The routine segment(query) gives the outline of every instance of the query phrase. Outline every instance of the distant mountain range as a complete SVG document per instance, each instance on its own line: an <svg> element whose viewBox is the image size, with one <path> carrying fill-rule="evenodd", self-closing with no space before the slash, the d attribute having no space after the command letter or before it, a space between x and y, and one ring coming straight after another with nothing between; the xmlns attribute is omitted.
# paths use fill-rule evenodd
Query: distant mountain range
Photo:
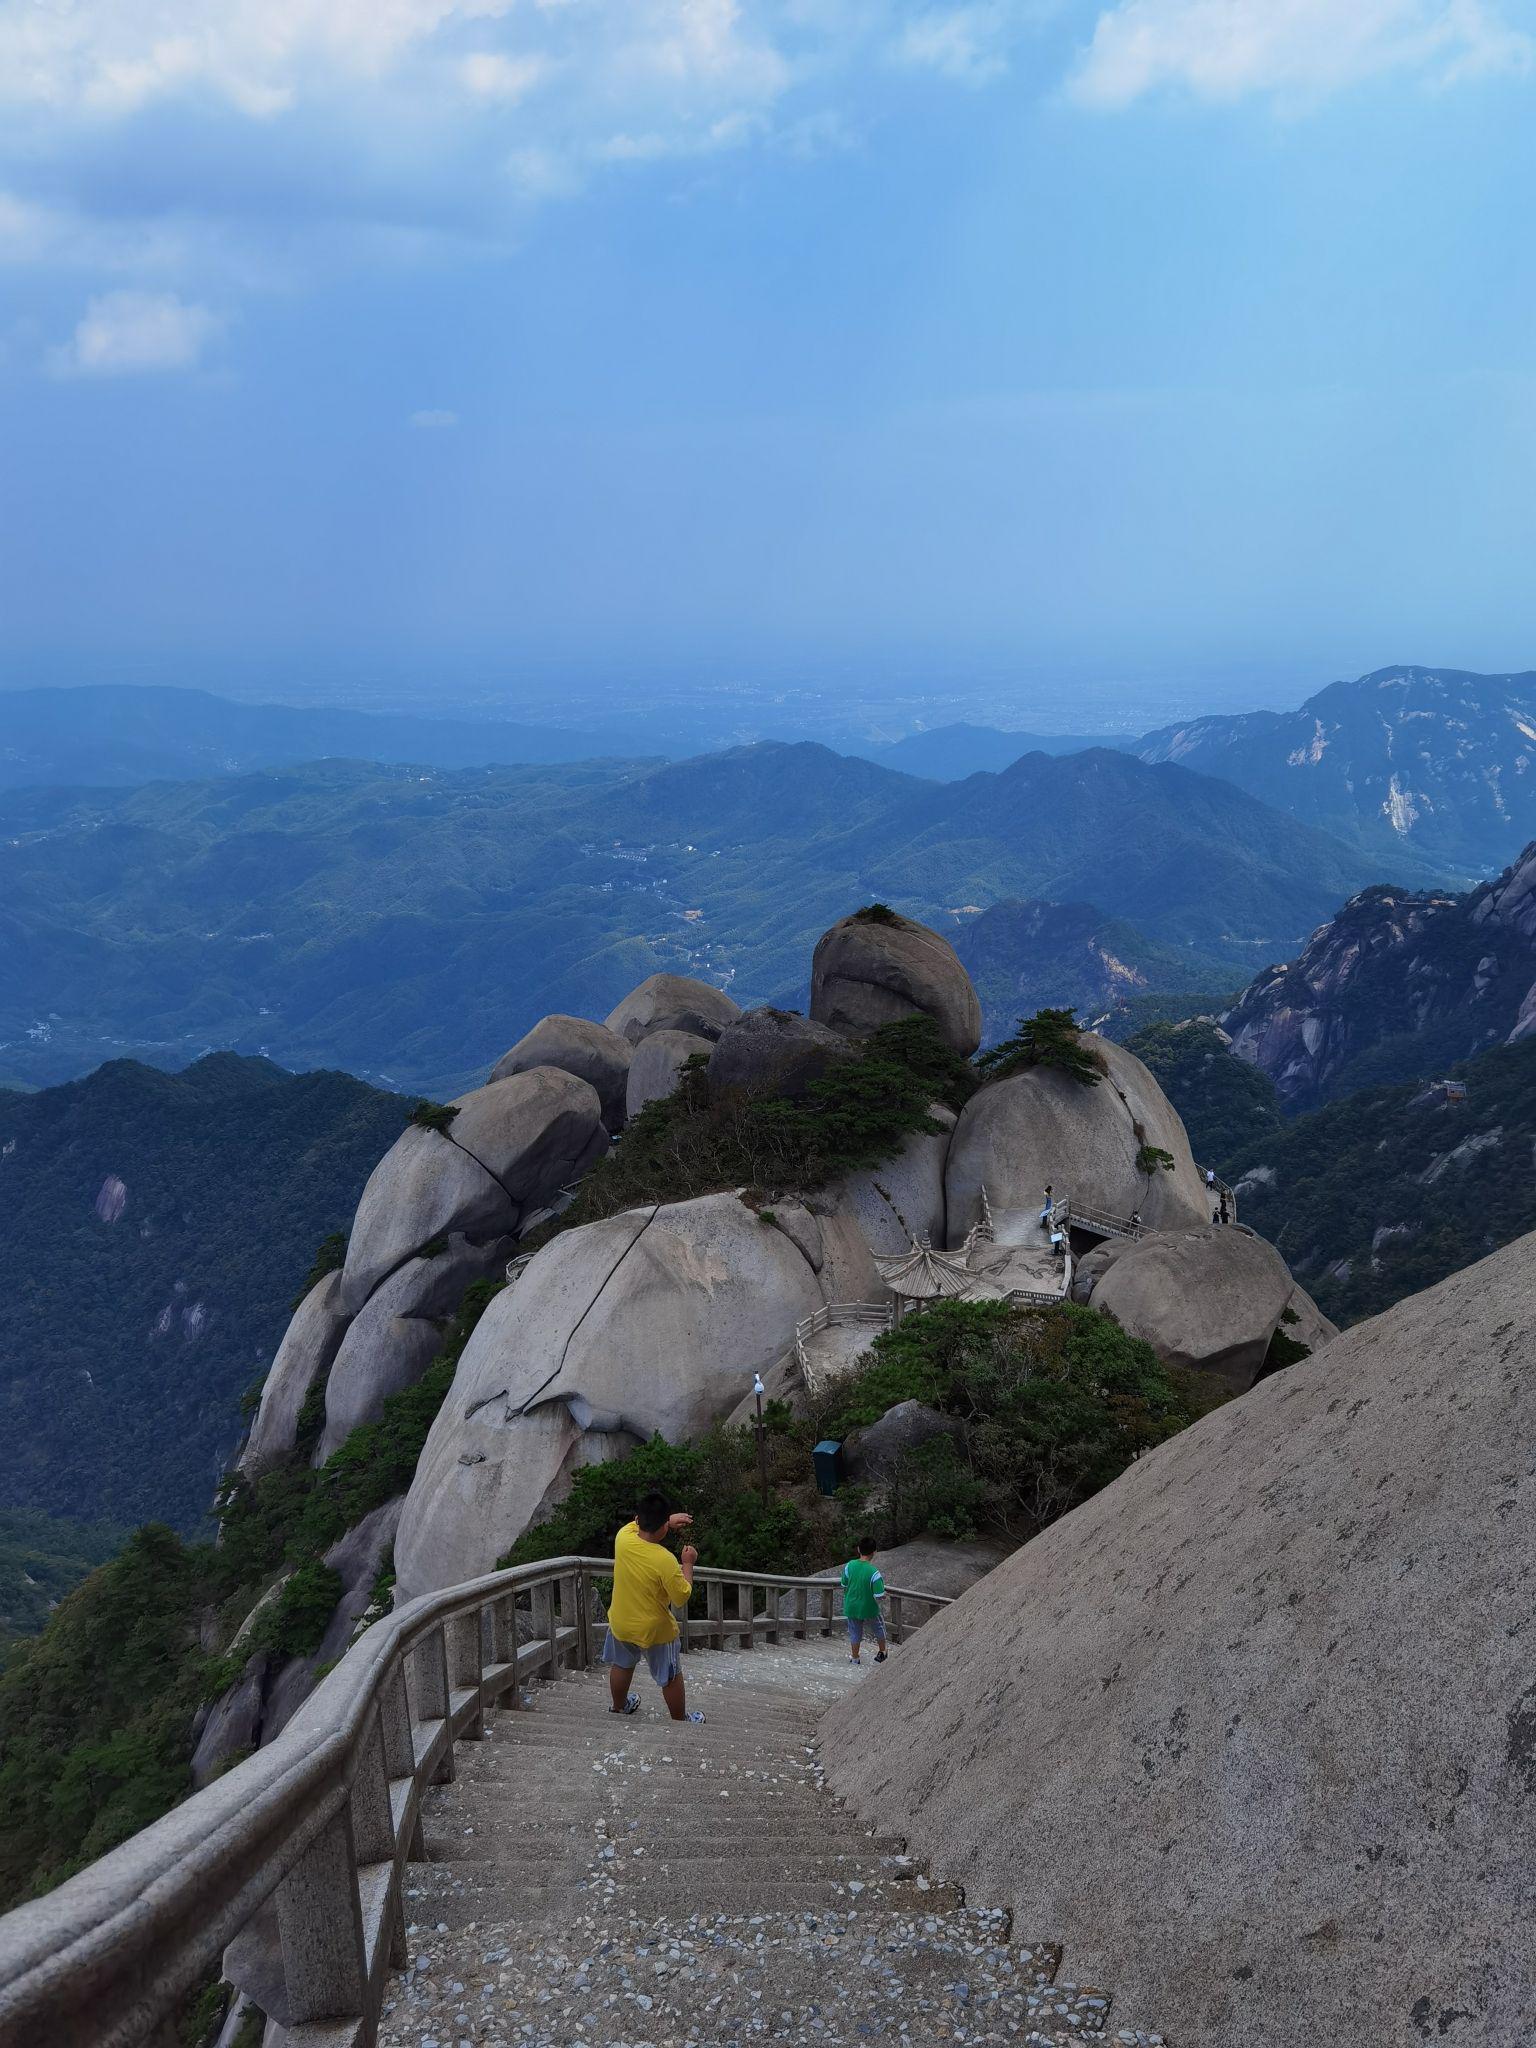
<svg viewBox="0 0 1536 2048"><path fill-rule="evenodd" d="M613 753L655 757L672 751L631 725L626 731L616 723L611 737L494 720L476 721L234 702L204 691L136 685L10 690L0 694L0 789L43 787L133 787L160 780L192 780L332 758L453 768L576 761Z"/></svg>
<svg viewBox="0 0 1536 2048"><path fill-rule="evenodd" d="M918 731L892 744L862 746L839 742L838 750L903 772L938 781L956 781L980 772L1000 772L1024 755L1033 752L1056 756L1101 747L1132 749L1134 741L1103 737L1048 735L958 723Z"/></svg>
<svg viewBox="0 0 1536 2048"><path fill-rule="evenodd" d="M1137 738L1048 735L963 723L934 727L888 744L836 739L838 752L908 774L945 783L1005 770L1029 752L1056 757L1097 748L1131 753L1147 765L1178 764L1221 779L1359 847L1398 881L1467 883L1505 865L1536 832L1536 672L1496 675L1406 665L1331 684L1293 711L1199 717ZM206 692L127 685L0 693L0 787L132 787L155 779L196 780L323 759L349 759L450 769L607 759L678 758L691 751L677 726L617 713L599 729L579 731L493 720L456 720L230 702Z"/></svg>
<svg viewBox="0 0 1536 2048"><path fill-rule="evenodd" d="M346 1227L369 1171L403 1128L404 1104L341 1073L287 1074L266 1062L221 1053L172 1076L125 1060L108 1064L83 1081L26 1095L0 1092L0 1268L6 1275L6 1314L0 1325L0 1506L121 1524L157 1518L191 1530L201 1519L239 1428L237 1399L266 1369L321 1238Z"/></svg>
<svg viewBox="0 0 1536 2048"><path fill-rule="evenodd" d="M1416 863L1443 877L1477 878L1510 861L1536 832L1536 673L1489 675L1409 666L1381 669L1352 682L1336 682L1290 713L1260 712L1195 720L1145 736L1134 749L1144 762L1175 762L1231 781L1266 801L1388 858L1397 857L1400 877L1411 880Z"/></svg>
<svg viewBox="0 0 1536 2048"><path fill-rule="evenodd" d="M1399 880L1473 881L1506 864L1536 832L1536 672L1492 675L1406 665L1335 683L1311 697L1297 711L1205 716L1128 740L1069 740L960 724L915 734L892 747L865 750L869 758L943 781L1004 764L1025 751L1066 752L1092 746L1119 748L1150 764L1176 763L1228 781L1271 805L1340 836L1387 862Z"/></svg>
<svg viewBox="0 0 1536 2048"><path fill-rule="evenodd" d="M1217 960L1239 986L1258 962L1293 955L1306 932L1381 870L1337 841L1212 779L1100 749L1054 759L1030 754L1004 772L940 786L814 747L766 744L661 767L609 763L453 772L331 764L122 793L14 792L0 804L0 1071L34 1086L124 1053L174 1065L214 1045L269 1054L290 1067L337 1064L385 1084L442 1090L482 1071L539 1016L559 1009L597 1017L648 973L665 967L713 978L742 1000L796 1002L814 937L853 905L879 899L949 929L1007 896L1093 903L1203 967Z"/></svg>

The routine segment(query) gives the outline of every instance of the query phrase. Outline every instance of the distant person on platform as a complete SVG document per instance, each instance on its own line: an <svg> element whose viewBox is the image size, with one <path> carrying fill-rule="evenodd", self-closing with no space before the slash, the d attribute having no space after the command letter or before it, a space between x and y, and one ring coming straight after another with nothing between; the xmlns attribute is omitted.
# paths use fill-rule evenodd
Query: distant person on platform
<svg viewBox="0 0 1536 2048"><path fill-rule="evenodd" d="M861 1644L866 1630L872 1633L878 1645L874 1661L877 1665L887 1658L886 1630L879 1603L886 1593L883 1576L873 1562L877 1544L872 1537L865 1537L858 1543L858 1556L844 1565L841 1575L845 1619L850 1643L851 1660L856 1666L861 1663Z"/></svg>
<svg viewBox="0 0 1536 2048"><path fill-rule="evenodd" d="M666 1545L668 1535L691 1526L691 1514L670 1511L665 1498L653 1492L640 1501L634 1519L617 1533L614 1550L614 1582L602 1659L608 1666L613 1714L628 1715L639 1711L640 1698L628 1688L631 1674L644 1660L674 1721L704 1722L703 1712L688 1710L680 1664L680 1631L671 1609L690 1601L697 1550L689 1543L682 1548L680 1565Z"/></svg>

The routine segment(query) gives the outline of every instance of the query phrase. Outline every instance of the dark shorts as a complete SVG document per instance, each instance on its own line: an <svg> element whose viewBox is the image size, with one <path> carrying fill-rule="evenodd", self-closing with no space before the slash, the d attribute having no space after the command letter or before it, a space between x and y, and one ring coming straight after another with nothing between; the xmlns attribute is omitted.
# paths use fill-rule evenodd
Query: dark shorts
<svg viewBox="0 0 1536 2048"><path fill-rule="evenodd" d="M658 1687L665 1687L680 1671L680 1637L660 1645L642 1646L620 1641L608 1630L601 1653L601 1662L625 1670L634 1670L643 1659Z"/></svg>
<svg viewBox="0 0 1536 2048"><path fill-rule="evenodd" d="M845 1617L848 1635L851 1645L859 1646L867 1629L882 1645L887 1641L884 1620L878 1615L869 1619L860 1619L856 1617Z"/></svg>

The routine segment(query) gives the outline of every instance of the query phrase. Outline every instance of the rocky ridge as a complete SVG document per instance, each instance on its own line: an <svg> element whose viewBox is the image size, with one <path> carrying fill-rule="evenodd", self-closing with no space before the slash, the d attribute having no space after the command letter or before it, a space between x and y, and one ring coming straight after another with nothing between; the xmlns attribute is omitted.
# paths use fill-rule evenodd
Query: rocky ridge
<svg viewBox="0 0 1536 2048"><path fill-rule="evenodd" d="M1266 969L1221 1018L1237 1055L1268 1072L1289 1107L1305 1108L1357 1087L1406 1079L1502 1043L1516 1043L1536 1030L1536 846L1533 842L1502 875L1462 895L1376 886L1352 897L1332 919L1315 931L1296 960Z"/></svg>

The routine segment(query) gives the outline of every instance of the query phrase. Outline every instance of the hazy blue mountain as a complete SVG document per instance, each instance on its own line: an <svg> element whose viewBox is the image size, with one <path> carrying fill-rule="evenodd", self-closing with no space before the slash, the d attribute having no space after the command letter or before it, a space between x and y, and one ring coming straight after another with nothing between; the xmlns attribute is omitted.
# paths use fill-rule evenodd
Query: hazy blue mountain
<svg viewBox="0 0 1536 2048"><path fill-rule="evenodd" d="M127 792L16 792L0 803L0 1068L35 1085L68 1077L127 1050L169 1065L222 1045L302 1068L337 1064L382 1084L443 1092L476 1078L540 1016L555 1009L600 1017L639 980L660 968L705 975L745 1002L797 999L818 934L851 906L877 898L938 925L1011 896L1097 902L1162 945L1221 962L1239 986L1258 962L1294 956L1307 932L1373 875L1372 864L1336 841L1213 780L1099 749L1054 760L1032 754L1002 773L941 786L815 747L767 744L660 767L607 763L454 773L340 763Z"/></svg>
<svg viewBox="0 0 1536 2048"><path fill-rule="evenodd" d="M1122 744L1116 739L1017 732L960 722L916 732L894 743L862 746L841 742L839 750L903 772L938 781L956 781L976 773L1001 771L1025 754L1037 751L1053 757L1100 746L1116 747Z"/></svg>
<svg viewBox="0 0 1536 2048"><path fill-rule="evenodd" d="M1009 1035L1020 1019L1045 1006L1071 1006L1082 1020L1094 1022L1124 1011L1132 1000L1155 991L1206 988L1205 1007L1221 1007L1230 990L1231 970L1194 950L1153 942L1127 920L1108 917L1089 903L1008 899L993 905L948 933L982 1000L985 1044Z"/></svg>
<svg viewBox="0 0 1536 2048"><path fill-rule="evenodd" d="M329 758L469 769L479 765L576 761L611 754L666 755L674 750L642 734L633 720L627 733L571 732L494 720L476 721L234 702L200 690L132 685L17 690L0 693L0 787L133 787L157 780L191 780Z"/></svg>
<svg viewBox="0 0 1536 2048"><path fill-rule="evenodd" d="M1496 675L1409 666L1377 670L1354 681L1335 682L1293 712L1204 717L1146 735L1134 749L1143 762L1173 762L1225 779L1270 803L1390 858L1399 879L1471 880L1508 863L1536 833L1536 672Z"/></svg>
<svg viewBox="0 0 1536 2048"><path fill-rule="evenodd" d="M338 1072L291 1075L266 1062L220 1053L172 1076L129 1061L113 1062L79 1082L26 1095L0 1094L0 1269L6 1273L6 1315L0 1327L0 1506L125 1525L153 1518L190 1529L200 1518L239 1432L238 1397L267 1367L320 1239L347 1226L367 1175L403 1127L404 1104Z"/></svg>

